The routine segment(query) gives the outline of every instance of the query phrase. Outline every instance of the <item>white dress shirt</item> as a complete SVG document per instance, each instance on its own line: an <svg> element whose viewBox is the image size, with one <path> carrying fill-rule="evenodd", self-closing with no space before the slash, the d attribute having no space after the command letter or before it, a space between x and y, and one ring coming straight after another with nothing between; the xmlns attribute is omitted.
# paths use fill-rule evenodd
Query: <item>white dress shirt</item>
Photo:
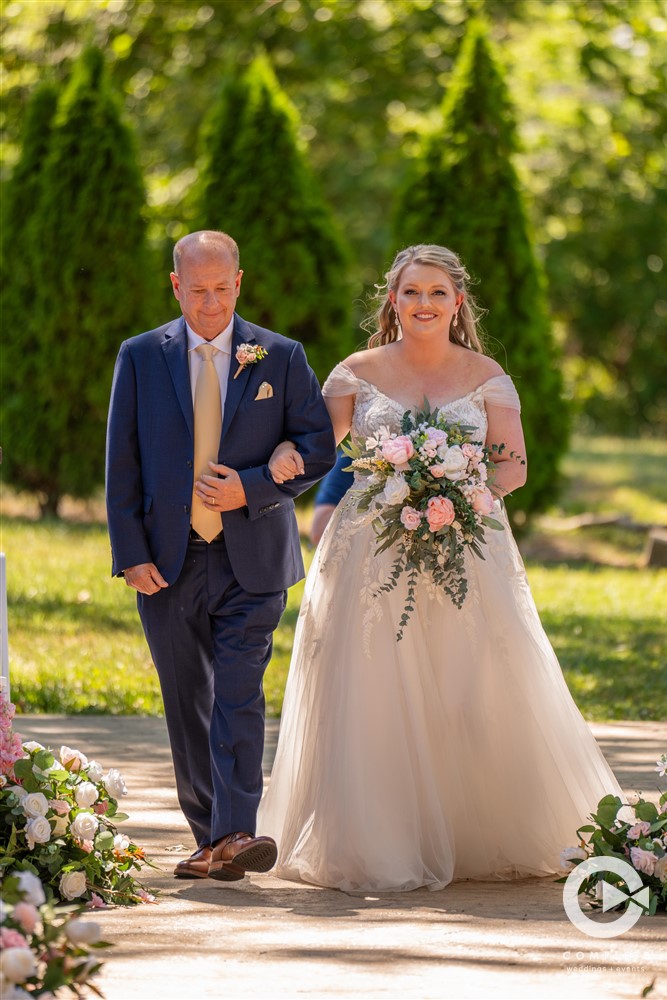
<svg viewBox="0 0 667 1000"><path fill-rule="evenodd" d="M210 343L217 350L213 357L213 362L217 372L220 385L221 405L221 412L224 418L224 410L231 359L232 339L234 315L227 327L211 341L207 341L194 332L186 322L186 326L188 342L188 357L192 398L194 402L196 383L200 368L204 361L196 349L199 345Z"/></svg>

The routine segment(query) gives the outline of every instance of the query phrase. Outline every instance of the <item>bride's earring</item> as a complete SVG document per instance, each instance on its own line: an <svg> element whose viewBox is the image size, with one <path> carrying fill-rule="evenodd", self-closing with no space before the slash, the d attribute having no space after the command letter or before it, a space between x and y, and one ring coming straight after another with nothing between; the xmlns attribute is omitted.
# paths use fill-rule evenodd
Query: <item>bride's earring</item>
<svg viewBox="0 0 667 1000"><path fill-rule="evenodd" d="M456 328L458 327L458 311L457 311L454 316L453 323L453 327Z"/></svg>

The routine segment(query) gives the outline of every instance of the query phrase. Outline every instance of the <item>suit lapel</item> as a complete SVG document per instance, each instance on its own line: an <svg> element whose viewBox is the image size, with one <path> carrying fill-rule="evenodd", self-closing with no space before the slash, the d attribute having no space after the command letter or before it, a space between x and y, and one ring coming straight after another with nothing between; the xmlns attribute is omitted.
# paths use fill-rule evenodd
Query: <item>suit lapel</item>
<svg viewBox="0 0 667 1000"><path fill-rule="evenodd" d="M161 345L174 386L177 398L193 441L194 441L194 423L193 406L187 350L187 337L184 320L181 318L174 321L167 330Z"/></svg>
<svg viewBox="0 0 667 1000"><path fill-rule="evenodd" d="M243 343L253 342L254 338L249 325L236 313L234 323L231 357L224 411L221 440L225 437L242 397L247 384L252 366L248 364L236 379L234 376L239 366L235 356L237 348Z"/></svg>

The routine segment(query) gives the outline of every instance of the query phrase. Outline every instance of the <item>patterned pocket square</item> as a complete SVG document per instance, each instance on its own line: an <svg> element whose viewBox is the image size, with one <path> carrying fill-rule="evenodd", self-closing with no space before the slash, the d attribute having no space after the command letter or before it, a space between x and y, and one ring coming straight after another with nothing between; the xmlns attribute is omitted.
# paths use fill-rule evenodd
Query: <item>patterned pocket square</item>
<svg viewBox="0 0 667 1000"><path fill-rule="evenodd" d="M273 389L270 383L265 381L261 383L254 401L261 400L270 398L274 396Z"/></svg>

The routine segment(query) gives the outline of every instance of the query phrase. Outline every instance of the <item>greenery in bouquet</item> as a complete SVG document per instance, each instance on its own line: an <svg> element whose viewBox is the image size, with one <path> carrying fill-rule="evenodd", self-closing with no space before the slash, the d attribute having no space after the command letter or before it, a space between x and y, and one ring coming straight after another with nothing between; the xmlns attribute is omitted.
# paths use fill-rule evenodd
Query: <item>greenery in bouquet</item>
<svg viewBox="0 0 667 1000"><path fill-rule="evenodd" d="M82 900L99 907L109 904L124 905L155 901L134 876L148 862L142 849L117 830L116 824L128 818L118 807L118 799L127 793L121 772L113 768L105 772L101 765L75 749L63 745L58 756L37 742L21 743L11 724L15 709L0 689L0 874L30 871L44 882L50 895L62 901Z"/></svg>
<svg viewBox="0 0 667 1000"><path fill-rule="evenodd" d="M66 987L77 996L83 996L88 990L102 996L91 980L100 970L102 962L89 950L109 947L108 943L101 940L100 924L80 918L86 907L82 904L57 905L53 901L47 901L45 891L40 879L29 871L18 871L4 877L0 905L0 996L5 1000L38 997L48 1000L62 987Z"/></svg>
<svg viewBox="0 0 667 1000"><path fill-rule="evenodd" d="M495 498L490 488L494 473L493 456L499 457L505 449L504 445L485 446L474 438L478 428L446 421L440 410L433 410L425 398L422 410L404 412L400 435L381 428L361 446L353 443L344 448L351 459L351 470L368 479L365 487L351 489L349 496L360 512L368 511L374 515L373 525L377 535L375 555L395 546L396 556L389 577L379 590L388 592L396 587L401 576L407 574L407 597L397 634L399 641L414 609L416 583L421 573L429 572L435 584L460 608L467 594L464 558L466 548L482 560L486 528L502 530L504 525L493 516ZM511 452L516 461L524 461Z"/></svg>
<svg viewBox="0 0 667 1000"><path fill-rule="evenodd" d="M629 797L626 806L618 796L608 795L600 800L595 813L590 816L594 823L584 825L577 830L579 846L565 848L561 853L562 868L572 868L592 857L606 856L620 859L631 865L640 875L643 885L649 889L649 902L647 911L651 916L659 910L667 910L667 790L660 795L658 806L646 800L638 793ZM602 881L622 885L623 877L612 872L592 873L582 884L579 892L590 895L593 907L602 907ZM655 768L663 778L667 773L667 754L662 754ZM631 820L618 818L621 810L633 809L634 816ZM555 881L565 882L567 875ZM642 905L634 895L633 902Z"/></svg>

